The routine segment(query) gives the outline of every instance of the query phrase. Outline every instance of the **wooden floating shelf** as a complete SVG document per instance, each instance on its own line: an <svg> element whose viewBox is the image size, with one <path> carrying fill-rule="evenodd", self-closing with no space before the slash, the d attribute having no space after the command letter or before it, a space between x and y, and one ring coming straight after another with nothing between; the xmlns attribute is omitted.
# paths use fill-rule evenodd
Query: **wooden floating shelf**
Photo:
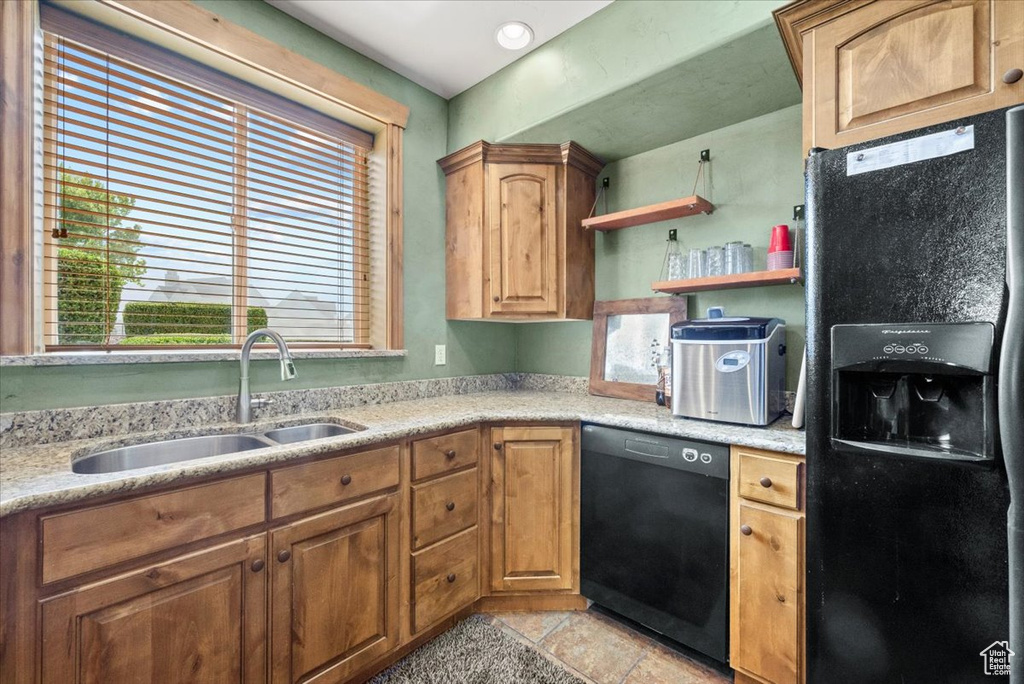
<svg viewBox="0 0 1024 684"><path fill-rule="evenodd" d="M652 290L659 292L674 294L716 290L720 290L799 283L803 280L801 269L796 268L764 271L689 279L662 281L652 283Z"/></svg>
<svg viewBox="0 0 1024 684"><path fill-rule="evenodd" d="M708 200L696 195L691 196L656 204L589 218L582 221L583 228L604 231L614 230L689 216L701 213L709 214L713 211L714 207Z"/></svg>

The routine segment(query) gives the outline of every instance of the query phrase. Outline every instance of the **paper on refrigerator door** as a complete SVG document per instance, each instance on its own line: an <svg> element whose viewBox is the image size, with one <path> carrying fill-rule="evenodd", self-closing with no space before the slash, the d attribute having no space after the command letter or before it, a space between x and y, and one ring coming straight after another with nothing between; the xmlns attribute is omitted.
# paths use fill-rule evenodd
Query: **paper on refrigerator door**
<svg viewBox="0 0 1024 684"><path fill-rule="evenodd" d="M945 156L974 149L974 125L969 125L950 130L849 153L847 155L847 177L873 171Z"/></svg>

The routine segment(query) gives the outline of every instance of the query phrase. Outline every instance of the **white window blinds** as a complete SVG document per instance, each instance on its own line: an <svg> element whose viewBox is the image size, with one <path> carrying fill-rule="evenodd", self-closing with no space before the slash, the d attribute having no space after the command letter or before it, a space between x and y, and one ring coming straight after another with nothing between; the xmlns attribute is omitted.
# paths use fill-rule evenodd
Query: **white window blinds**
<svg viewBox="0 0 1024 684"><path fill-rule="evenodd" d="M117 349L240 345L249 330L268 326L279 331L291 344L325 347L367 347L369 334L369 151L373 143L368 134L172 54L44 5L44 340L47 350L92 348Z"/></svg>

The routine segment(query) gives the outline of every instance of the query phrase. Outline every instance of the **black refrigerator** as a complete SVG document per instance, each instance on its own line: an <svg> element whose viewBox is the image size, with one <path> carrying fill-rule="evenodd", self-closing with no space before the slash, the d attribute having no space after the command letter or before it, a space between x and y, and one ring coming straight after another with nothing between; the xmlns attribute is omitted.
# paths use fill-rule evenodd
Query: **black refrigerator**
<svg viewBox="0 0 1024 684"><path fill-rule="evenodd" d="M807 161L807 606L807 665L810 684L1024 682L1024 644L1021 613L1024 575L1024 291L1024 109L1018 106L841 149L812 151Z"/></svg>

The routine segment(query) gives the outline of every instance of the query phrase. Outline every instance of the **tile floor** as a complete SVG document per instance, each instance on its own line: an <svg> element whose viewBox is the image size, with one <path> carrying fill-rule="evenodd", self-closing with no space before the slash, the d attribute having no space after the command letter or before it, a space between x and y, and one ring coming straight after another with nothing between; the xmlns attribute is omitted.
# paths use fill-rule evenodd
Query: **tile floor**
<svg viewBox="0 0 1024 684"><path fill-rule="evenodd" d="M575 612L500 613L486 616L495 624L569 670L589 684L728 684L732 679L686 657L595 610Z"/></svg>

